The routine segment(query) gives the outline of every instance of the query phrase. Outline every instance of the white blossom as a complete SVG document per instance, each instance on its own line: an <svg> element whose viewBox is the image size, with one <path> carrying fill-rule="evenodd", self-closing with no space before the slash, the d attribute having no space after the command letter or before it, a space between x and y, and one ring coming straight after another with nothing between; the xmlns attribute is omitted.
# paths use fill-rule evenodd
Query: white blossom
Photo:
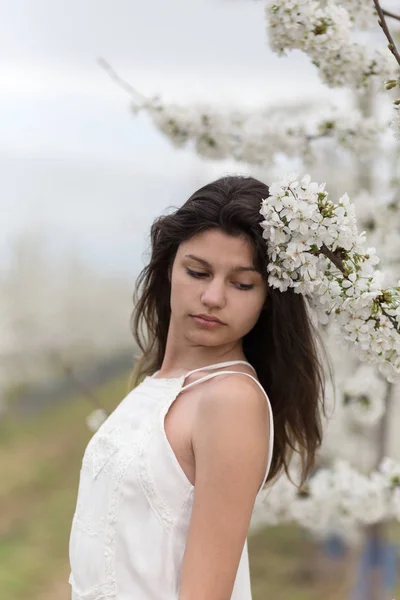
<svg viewBox="0 0 400 600"><path fill-rule="evenodd" d="M108 417L108 413L102 408L98 408L91 412L86 418L86 423L91 432L96 432L105 421Z"/></svg>
<svg viewBox="0 0 400 600"><path fill-rule="evenodd" d="M366 30L377 26L378 18L375 6L372 0L345 0L337 3L342 4L348 13L351 21L354 27L361 30Z"/></svg>

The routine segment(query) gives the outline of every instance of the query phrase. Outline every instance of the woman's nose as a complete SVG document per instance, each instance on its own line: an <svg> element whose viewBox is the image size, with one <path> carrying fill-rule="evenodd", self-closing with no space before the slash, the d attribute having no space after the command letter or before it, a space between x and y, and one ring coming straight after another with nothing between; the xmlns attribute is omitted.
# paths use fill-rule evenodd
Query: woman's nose
<svg viewBox="0 0 400 600"><path fill-rule="evenodd" d="M215 307L215 306L222 307L225 305L226 300L225 295L225 291L224 282L215 278L208 283L204 291L201 299L204 304Z"/></svg>

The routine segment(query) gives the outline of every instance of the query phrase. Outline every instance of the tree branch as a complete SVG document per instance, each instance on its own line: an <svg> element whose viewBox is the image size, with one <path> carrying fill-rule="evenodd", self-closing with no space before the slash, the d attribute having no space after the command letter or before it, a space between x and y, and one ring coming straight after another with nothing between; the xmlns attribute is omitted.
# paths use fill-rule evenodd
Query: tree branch
<svg viewBox="0 0 400 600"><path fill-rule="evenodd" d="M324 244L322 244L321 248L320 253L326 256L343 274L345 270L343 264L341 257L336 254L332 251Z"/></svg>
<svg viewBox="0 0 400 600"><path fill-rule="evenodd" d="M400 20L400 15L393 13L392 12L385 9L382 9L382 13L387 17L394 18L392 19Z"/></svg>
<svg viewBox="0 0 400 600"><path fill-rule="evenodd" d="M139 99L142 103L148 102L148 99L142 94L135 89L131 84L127 82L119 76L109 63L103 58L99 57L97 60L98 64L106 71L111 78L116 83L126 91L136 101Z"/></svg>
<svg viewBox="0 0 400 600"><path fill-rule="evenodd" d="M397 48L393 38L391 34L385 18L385 14L380 4L380 0L373 0L379 17L379 24L382 28L385 35L389 43L388 46L390 50L396 59L400 66L400 55Z"/></svg>

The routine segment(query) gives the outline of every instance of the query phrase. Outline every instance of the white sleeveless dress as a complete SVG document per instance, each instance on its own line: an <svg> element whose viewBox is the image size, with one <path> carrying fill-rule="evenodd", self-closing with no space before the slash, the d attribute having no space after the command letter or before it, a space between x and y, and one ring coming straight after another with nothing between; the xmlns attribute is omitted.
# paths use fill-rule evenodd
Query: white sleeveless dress
<svg viewBox="0 0 400 600"><path fill-rule="evenodd" d="M194 488L185 475L170 445L164 429L164 419L168 410L181 391L215 376L237 373L250 377L264 392L270 412L270 433L268 463L264 479L258 494L265 483L271 464L274 432L272 410L268 397L260 384L253 376L243 372L226 370L209 374L185 386L184 380L194 372L241 363L251 366L247 361L235 360L205 366L174 378L155 378L156 373L147 377L125 397L89 441L82 460L76 509L73 518L69 544L70 573L69 582L72 588L72 600L178 600L180 573L192 508ZM250 576L247 543L246 539L238 568L231 600L251 600Z"/></svg>

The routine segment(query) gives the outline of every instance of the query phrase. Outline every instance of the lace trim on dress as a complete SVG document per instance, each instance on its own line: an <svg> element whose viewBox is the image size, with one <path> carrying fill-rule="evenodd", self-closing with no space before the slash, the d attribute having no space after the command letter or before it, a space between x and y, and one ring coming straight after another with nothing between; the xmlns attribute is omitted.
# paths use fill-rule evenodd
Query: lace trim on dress
<svg viewBox="0 0 400 600"><path fill-rule="evenodd" d="M110 492L110 501L107 518L107 523L105 533L104 551L105 561L105 570L106 580L110 579L115 580L115 557L116 525L118 510L121 498L120 485L132 461L139 453L140 444L138 439L133 441L128 437L127 443L130 445L130 449L127 453L127 445L125 445L121 458L118 463L118 467L112 481L113 488Z"/></svg>
<svg viewBox="0 0 400 600"><path fill-rule="evenodd" d="M159 516L166 529L169 531L172 529L174 523L174 519L170 513L166 505L158 493L153 479L150 473L149 467L144 454L144 448L143 445L139 453L138 468L138 472L143 489L149 502L154 510Z"/></svg>
<svg viewBox="0 0 400 600"><path fill-rule="evenodd" d="M164 403L160 408L159 404L151 416L146 430L144 443L141 444L138 454L137 469L140 481L143 489L150 504L163 525L167 531L171 531L177 519L177 515L173 515L170 509L164 501L158 490L150 469L146 452L152 433L157 430L158 422L158 415L165 412L167 407L174 401L181 389L185 377L183 376L169 380L169 387L171 391L170 397L165 402L165 386L159 388L160 397L164 398Z"/></svg>
<svg viewBox="0 0 400 600"><path fill-rule="evenodd" d="M101 428L101 435L94 437L88 445L82 463L82 472L94 479L98 478L101 472L110 476L109 496L106 517L96 520L93 512L89 507L82 508L79 497L73 521L73 525L79 532L83 532L92 537L104 532L103 548L104 564L104 581L95 588L87 592L78 591L71 571L70 581L74 592L73 600L101 600L115 597L116 589L115 557L116 551L116 524L121 496L120 490L122 481L134 457L139 454L142 436L136 435L136 439L132 440L132 432L129 422L124 426L111 424ZM115 464L111 464L110 459L119 451Z"/></svg>
<svg viewBox="0 0 400 600"><path fill-rule="evenodd" d="M87 592L82 593L78 590L76 586L75 581L71 571L69 578L69 582L72 587L72 600L110 600L116 598L117 590L116 582L114 581L105 583L98 586Z"/></svg>

